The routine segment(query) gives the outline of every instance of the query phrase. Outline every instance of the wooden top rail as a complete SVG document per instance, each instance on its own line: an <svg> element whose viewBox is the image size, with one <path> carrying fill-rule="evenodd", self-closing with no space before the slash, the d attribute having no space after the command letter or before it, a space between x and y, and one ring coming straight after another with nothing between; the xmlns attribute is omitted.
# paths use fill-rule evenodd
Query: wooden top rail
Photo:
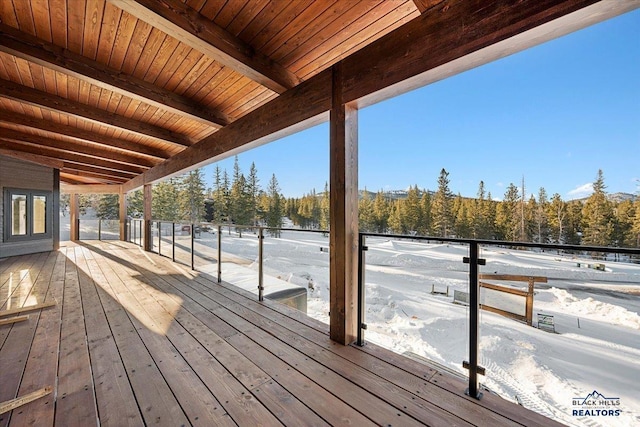
<svg viewBox="0 0 640 427"><path fill-rule="evenodd" d="M487 274L480 274L478 279L490 279L495 280L514 281L531 282L529 281L540 283L547 283L547 277L537 276L511 275Z"/></svg>

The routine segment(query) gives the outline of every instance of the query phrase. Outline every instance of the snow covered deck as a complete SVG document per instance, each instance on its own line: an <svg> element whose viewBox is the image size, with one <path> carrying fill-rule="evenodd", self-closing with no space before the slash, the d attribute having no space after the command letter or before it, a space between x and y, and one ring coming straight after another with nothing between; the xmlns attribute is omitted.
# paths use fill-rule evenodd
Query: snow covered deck
<svg viewBox="0 0 640 427"><path fill-rule="evenodd" d="M487 393L480 402L463 395L466 384L453 376L368 343L365 347L343 346L328 339L328 326L273 301L257 302L254 295L226 283L220 285L161 256L143 252L132 243L110 242L65 243L59 251L9 258L0 261L0 311L54 301L51 307L26 312L27 320L0 326L0 404L50 386L53 392L0 415L0 426L139 425L241 425L439 425L445 426L556 425L554 421Z"/></svg>

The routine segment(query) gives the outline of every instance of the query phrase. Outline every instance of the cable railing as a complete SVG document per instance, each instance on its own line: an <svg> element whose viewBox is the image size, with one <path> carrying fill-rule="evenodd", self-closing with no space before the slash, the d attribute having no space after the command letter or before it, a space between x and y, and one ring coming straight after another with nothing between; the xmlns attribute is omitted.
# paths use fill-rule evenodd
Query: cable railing
<svg viewBox="0 0 640 427"><path fill-rule="evenodd" d="M571 398L566 402L552 402L531 377L536 375L576 393L579 374L568 368L571 362L562 359L565 353L573 354L582 369L599 372L610 356L609 364L617 367L615 383L603 377L592 386L599 390L611 386L610 393L628 395L630 401L637 402L638 386L624 370L637 368L626 366L624 360L637 360L640 354L640 249L485 240L359 233L357 345L365 345L367 340L430 364L465 379L467 395L480 400L483 393L493 392L550 417L571 424L576 420L563 415L561 408L573 408ZM225 224L154 221L150 225L152 250L190 268L210 275L219 283L223 280L255 293L258 300L273 299L305 311L311 316L329 324L329 233L325 231ZM142 245L144 230L142 220L129 220L127 225L129 241ZM597 349L585 357L584 345ZM613 350L624 353L624 357L613 354Z"/></svg>

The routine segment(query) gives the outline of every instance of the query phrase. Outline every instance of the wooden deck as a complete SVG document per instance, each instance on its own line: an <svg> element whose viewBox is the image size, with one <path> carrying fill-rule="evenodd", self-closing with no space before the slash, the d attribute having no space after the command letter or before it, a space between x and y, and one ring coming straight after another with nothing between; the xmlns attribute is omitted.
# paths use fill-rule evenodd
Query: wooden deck
<svg viewBox="0 0 640 427"><path fill-rule="evenodd" d="M465 384L456 378L370 344L362 348L337 344L328 339L327 326L291 309L270 301L256 302L255 296L227 284L219 285L208 278L157 255L144 253L137 246L119 241L67 243L59 251L9 258L0 261L0 311L52 301L55 306L29 312L27 321L0 326L0 402L4 402L51 385L53 393L0 415L0 426L123 426L130 425L193 426L235 425L244 426L371 425L494 426L511 425L555 425L553 421L487 393L480 403L463 395Z"/></svg>

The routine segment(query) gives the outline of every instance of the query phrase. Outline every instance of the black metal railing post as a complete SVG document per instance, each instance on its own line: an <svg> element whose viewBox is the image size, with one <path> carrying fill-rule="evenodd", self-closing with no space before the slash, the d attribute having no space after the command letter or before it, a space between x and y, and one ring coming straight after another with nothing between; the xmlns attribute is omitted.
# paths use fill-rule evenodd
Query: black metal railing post
<svg viewBox="0 0 640 427"><path fill-rule="evenodd" d="M101 233L102 219L98 219L98 240L100 241L102 240L101 235Z"/></svg>
<svg viewBox="0 0 640 427"><path fill-rule="evenodd" d="M222 238L222 226L218 225L217 241L218 245L217 252L217 266L218 264L217 273L217 282L221 284L222 270L222 252L221 248Z"/></svg>
<svg viewBox="0 0 640 427"><path fill-rule="evenodd" d="M162 227L162 222L160 221L158 221L158 234L159 238L158 243L158 254L161 255L161 241L162 235L161 237Z"/></svg>
<svg viewBox="0 0 640 427"><path fill-rule="evenodd" d="M175 262L175 224L176 223L172 222L172 261Z"/></svg>
<svg viewBox="0 0 640 427"><path fill-rule="evenodd" d="M479 281L479 272L478 265L484 265L485 260L479 258L479 245L477 241L470 241L469 258L465 258L464 262L469 264L469 357L469 362L463 362L463 366L469 370L469 387L464 393L479 400L483 395L479 390L478 373L484 373L484 368L479 366L479 312L480 308Z"/></svg>
<svg viewBox="0 0 640 427"><path fill-rule="evenodd" d="M264 240L263 227L259 227L258 240L259 240L258 251L258 293L259 301L263 302L264 298L264 284L263 279L264 281L263 268L263 242Z"/></svg>
<svg viewBox="0 0 640 427"><path fill-rule="evenodd" d="M364 330L366 330L366 325L364 321L365 307L365 273L366 261L365 252L368 248L366 246L366 236L359 232L358 249L358 305L357 320L358 324L357 333L357 340L356 342L358 346L364 346Z"/></svg>
<svg viewBox="0 0 640 427"><path fill-rule="evenodd" d="M195 271L195 266L194 251L195 231L195 224L192 223L191 226L191 269Z"/></svg>

